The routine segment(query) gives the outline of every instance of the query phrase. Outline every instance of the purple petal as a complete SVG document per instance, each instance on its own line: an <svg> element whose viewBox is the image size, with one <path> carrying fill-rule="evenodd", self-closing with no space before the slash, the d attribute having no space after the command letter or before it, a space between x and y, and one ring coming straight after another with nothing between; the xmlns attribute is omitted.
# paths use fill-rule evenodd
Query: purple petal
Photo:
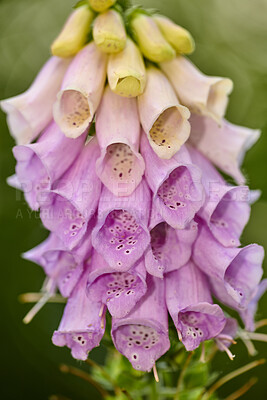
<svg viewBox="0 0 267 400"><path fill-rule="evenodd" d="M159 358L169 349L170 345L168 334L168 316L164 296L164 284L162 280L150 276L147 281L148 287L147 294L143 297L127 317L120 319L113 319L112 324L112 338L116 348L120 352L129 360L135 369L145 371L150 371L158 358Z"/></svg>
<svg viewBox="0 0 267 400"><path fill-rule="evenodd" d="M95 347L98 346L104 333L105 318L99 316L101 307L101 303L96 301L88 292L86 295L86 286L88 274L88 270L86 270L68 301L58 330L54 332L52 339L53 343L58 346L66 346L70 348L73 357L80 360L86 360L89 352Z"/></svg>
<svg viewBox="0 0 267 400"><path fill-rule="evenodd" d="M13 147L13 154L17 161L16 170L16 174L21 187L24 192L26 200L32 209L38 210L40 205L38 199L38 195L44 190L50 190L54 182L61 177L73 162L84 145L85 134L78 139L74 140L66 138L64 134L59 129L55 123L51 123L36 143L25 145L21 145Z"/></svg>
<svg viewBox="0 0 267 400"><path fill-rule="evenodd" d="M119 96L112 92L108 85L104 93L101 103L96 115L96 132L101 151L101 155L96 164L96 171L99 177L106 187L116 196L129 196L141 182L145 167L144 160L139 152L140 126L139 118L136 99L132 99Z"/></svg>
<svg viewBox="0 0 267 400"><path fill-rule="evenodd" d="M166 298L168 309L184 345L187 350L191 351L198 347L201 342L212 338L218 335L222 330L225 324L225 319L222 309L217 305L211 304L212 302L209 285L207 280L203 273L191 262L190 262L178 270L170 273L166 276Z"/></svg>
<svg viewBox="0 0 267 400"><path fill-rule="evenodd" d="M78 158L58 183L53 190L47 193L43 193L43 197L40 216L45 227L59 236L67 248L71 249L77 245L82 238L86 231L88 223L96 212L101 189L101 183L95 172L95 162L99 154L99 149L95 137L86 145Z"/></svg>
<svg viewBox="0 0 267 400"><path fill-rule="evenodd" d="M98 221L96 226L92 233L92 243L97 252L101 254L109 265L115 270L120 271L125 271L131 268L137 260L141 257L148 246L150 241L150 235L147 227L149 218L151 197L148 187L144 179L134 192L128 197L116 197L105 187L103 188L99 203L98 214Z"/></svg>
<svg viewBox="0 0 267 400"><path fill-rule="evenodd" d="M220 351L225 351L225 347L229 347L233 341L233 340L236 336L238 328L238 324L235 318L226 318L226 323L223 329L220 333L216 338L216 343Z"/></svg>
<svg viewBox="0 0 267 400"><path fill-rule="evenodd" d="M256 288L253 295L251 300L245 310L240 310L240 315L245 325L246 330L253 331L255 330L254 318L257 311L259 299L264 295L267 290L267 279L263 279Z"/></svg>
<svg viewBox="0 0 267 400"><path fill-rule="evenodd" d="M188 147L192 160L203 172L202 182L205 189L206 195L205 203L198 214L204 219L215 237L222 244L227 247L235 247L240 245L239 239L243 230L249 219L250 213L250 208L248 201L250 195L248 186L240 186L236 187L228 185L208 160L195 149Z"/></svg>
<svg viewBox="0 0 267 400"><path fill-rule="evenodd" d="M146 272L143 259L128 271L124 272L118 272L111 268L105 261L101 255L95 252L93 254L88 282L88 287L94 298L99 298L103 304L106 304L111 315L116 318L121 318L126 316L145 293L147 289L146 280Z"/></svg>
<svg viewBox="0 0 267 400"><path fill-rule="evenodd" d="M154 152L150 146L145 134L143 133L141 137L141 151L146 163L146 172L145 170L146 179L154 195L153 202L158 212L168 224L174 228L183 229L193 218L204 202L203 191L201 183L201 172L198 167L192 164L190 157L184 145L170 160L160 159Z"/></svg>
<svg viewBox="0 0 267 400"><path fill-rule="evenodd" d="M223 302L230 305L234 304L238 307L242 308L246 308L251 299L252 293L260 281L262 274L262 263L264 255L264 251L262 247L256 244L252 244L243 248L225 248L216 240L206 226L199 224L199 235L194 245L193 258L195 262L211 279L213 290L216 296Z"/></svg>

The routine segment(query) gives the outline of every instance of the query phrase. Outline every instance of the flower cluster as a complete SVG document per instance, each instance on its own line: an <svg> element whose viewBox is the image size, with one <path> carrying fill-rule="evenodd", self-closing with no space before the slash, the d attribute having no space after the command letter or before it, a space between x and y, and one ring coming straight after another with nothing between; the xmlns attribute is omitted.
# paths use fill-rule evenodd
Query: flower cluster
<svg viewBox="0 0 267 400"><path fill-rule="evenodd" d="M168 312L177 330L178 337L188 351L194 350L204 341L214 339L220 350L227 350L237 331L237 321L226 317L221 307L213 302L212 296L238 312L248 330L254 330L254 316L259 298L267 288L267 281L261 281L264 250L257 244L240 247L240 237L250 215L250 205L257 197L258 193L249 191L240 167L245 151L259 138L259 132L230 124L224 117L232 83L230 79L204 76L184 55L194 51L194 42L189 32L165 17L139 8L126 12L113 0L80 1L51 47L52 55L26 93L1 102L2 109L6 111L10 130L17 142L13 152L17 162L15 175L9 178L9 184L23 190L29 206L34 210L40 210L40 218L50 234L44 242L24 254L25 258L42 266L48 278L43 288L44 296L26 318L28 322L44 302L58 290L68 299L62 320L52 339L56 346L68 346L76 359L85 360L92 349L99 344L105 330L105 315L108 310L112 317L112 339L117 350L127 357L135 369L151 371L157 359L169 350ZM235 179L238 186L229 185L214 166Z"/></svg>

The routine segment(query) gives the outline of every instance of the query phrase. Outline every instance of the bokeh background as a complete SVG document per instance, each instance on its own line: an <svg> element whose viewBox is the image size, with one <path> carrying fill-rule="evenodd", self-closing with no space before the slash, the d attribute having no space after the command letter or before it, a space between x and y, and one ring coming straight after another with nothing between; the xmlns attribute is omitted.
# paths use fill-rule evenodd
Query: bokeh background
<svg viewBox="0 0 267 400"><path fill-rule="evenodd" d="M45 400L52 394L61 394L74 400L98 399L97 393L86 383L74 377L63 375L58 368L59 363L65 362L77 366L82 365L72 359L68 349L54 347L51 342L52 332L58 325L63 309L62 305L48 304L37 316L29 326L23 326L22 319L30 306L20 304L17 299L20 293L40 290L44 276L41 268L20 258L21 253L36 245L46 237L46 233L39 220L38 215L28 209L21 194L5 184L6 178L13 173L15 164L11 150L14 143L8 132L4 114L0 112L1 187L1 258L1 333L2 337L0 350L1 358L1 399L14 400L26 399ZM204 73L213 75L228 76L234 81L235 89L231 97L227 118L234 123L262 129L261 139L247 155L244 164L244 170L251 188L263 190L261 198L252 208L252 217L243 236L243 244L258 242L267 248L267 47L267 0L138 0L145 6L157 8L191 31L196 41L196 52L191 57ZM49 56L49 45L58 32L76 0L0 0L0 95L1 99L15 95L25 90L29 85L42 65ZM223 387L220 392L222 398L246 382L250 376L258 376L260 382L246 394L243 399L267 399L267 367L263 366L239 378ZM225 354L220 354L215 360L213 368L225 373L250 361L244 346L240 343L234 349L237 358L231 363ZM267 318L267 294L261 301L257 318ZM267 344L258 343L256 346L261 356L267 356ZM92 356L100 361L104 351L100 348L92 352ZM265 276L267 276L267 266L265 261Z"/></svg>

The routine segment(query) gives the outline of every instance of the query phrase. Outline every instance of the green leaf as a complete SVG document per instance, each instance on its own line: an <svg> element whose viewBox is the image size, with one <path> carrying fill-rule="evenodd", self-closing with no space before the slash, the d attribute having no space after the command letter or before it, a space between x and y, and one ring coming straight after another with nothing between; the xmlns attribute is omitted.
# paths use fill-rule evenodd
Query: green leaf
<svg viewBox="0 0 267 400"><path fill-rule="evenodd" d="M89 5L88 0L79 0L73 7L73 9L75 9L85 5L88 5L89 8Z"/></svg>

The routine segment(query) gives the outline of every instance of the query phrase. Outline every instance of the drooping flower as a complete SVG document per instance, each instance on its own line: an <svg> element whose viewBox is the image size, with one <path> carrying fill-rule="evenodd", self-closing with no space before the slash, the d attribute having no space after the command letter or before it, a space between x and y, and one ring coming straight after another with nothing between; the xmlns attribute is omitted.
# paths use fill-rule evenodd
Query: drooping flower
<svg viewBox="0 0 267 400"><path fill-rule="evenodd" d="M40 214L41 219L45 227L58 235L67 248L71 250L80 242L86 232L89 221L93 218L97 208L101 190L101 183L98 179L95 170L95 162L99 155L99 147L95 137L83 148L79 156L76 160L54 187L54 189L49 191L45 191L39 195L41 207Z"/></svg>
<svg viewBox="0 0 267 400"><path fill-rule="evenodd" d="M23 144L27 144L34 140L39 135L52 119L53 104L62 82L63 77L69 65L70 60L68 59L64 60L57 57L51 57L43 67L28 90L20 95L1 101L1 107L7 114L7 120L9 128L11 134L19 145Z"/></svg>
<svg viewBox="0 0 267 400"><path fill-rule="evenodd" d="M64 78L61 89L58 93L56 102L54 105L54 119L66 136L72 138L76 138L82 134L88 127L93 118L101 99L102 94L106 77L106 68L107 58L105 54L101 52L93 42L87 45L75 56L70 65Z"/></svg>
<svg viewBox="0 0 267 400"><path fill-rule="evenodd" d="M174 87L177 95L182 104L188 107L192 111L212 118L219 124L225 113L228 101L228 96L231 92L233 87L233 82L229 79L217 77L209 77L203 74L186 58L182 56L178 56L173 60L161 63L160 66Z"/></svg>
<svg viewBox="0 0 267 400"><path fill-rule="evenodd" d="M95 251L94 252L92 258L90 272L88 276L88 288L91 294L95 299L99 299L104 305L106 305L113 318L122 318L126 316L145 293L147 289L146 278L146 271L143 258L139 261L129 270L124 272L120 272L110 267L101 255Z"/></svg>
<svg viewBox="0 0 267 400"><path fill-rule="evenodd" d="M131 194L140 183L145 169L144 161L139 152L140 126L136 99L127 99L117 95L107 86L103 95L102 101L96 115L96 133L101 152L100 156L96 162L96 171L99 177L106 187L116 196L127 196Z"/></svg>
<svg viewBox="0 0 267 400"><path fill-rule="evenodd" d="M190 156L185 146L182 146L180 150L169 160L159 159L150 146L145 134L143 133L141 137L141 153L145 160L146 166L145 177L153 193L153 202L158 212L168 224L174 228L183 229L194 217L196 213L201 207L204 201L204 197L203 188L201 182L201 170L192 163Z"/></svg>
<svg viewBox="0 0 267 400"><path fill-rule="evenodd" d="M98 12L103 12L105 11L113 5L118 0L88 0L90 5L92 8L94 10Z"/></svg>
<svg viewBox="0 0 267 400"><path fill-rule="evenodd" d="M156 360L160 357L169 349L170 345L168 334L168 314L164 298L165 294L164 282L157 278L150 276L147 281L148 285L148 289L146 294L126 317L119 319L113 318L112 323L112 336L114 344L118 351L127 357L135 369L145 371L150 371L155 364Z"/></svg>
<svg viewBox="0 0 267 400"><path fill-rule="evenodd" d="M14 146L13 153L17 161L16 170L16 176L20 186L24 191L25 197L30 207L34 210L39 209L40 204L39 197L40 193L45 190L51 190L54 184L72 164L82 149L85 139L85 134L74 140L67 138L60 130L56 124L52 122L43 133L36 143Z"/></svg>
<svg viewBox="0 0 267 400"><path fill-rule="evenodd" d="M141 123L151 146L155 152L160 158L169 159L173 156L188 139L190 132L190 125L188 121L190 114L188 109L180 104L171 85L168 80L160 70L154 67L147 68L147 83L144 93L138 97L138 105Z"/></svg>

